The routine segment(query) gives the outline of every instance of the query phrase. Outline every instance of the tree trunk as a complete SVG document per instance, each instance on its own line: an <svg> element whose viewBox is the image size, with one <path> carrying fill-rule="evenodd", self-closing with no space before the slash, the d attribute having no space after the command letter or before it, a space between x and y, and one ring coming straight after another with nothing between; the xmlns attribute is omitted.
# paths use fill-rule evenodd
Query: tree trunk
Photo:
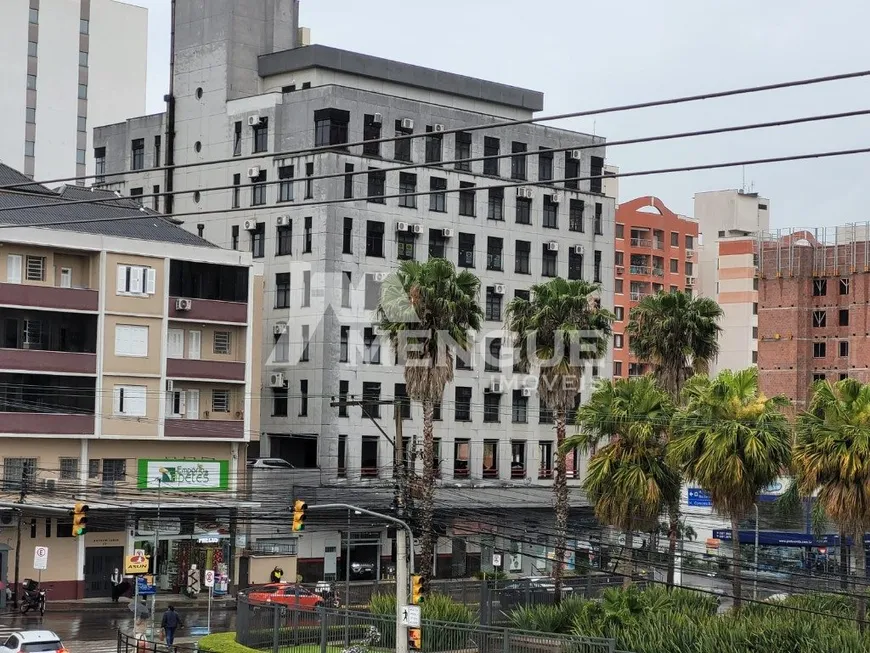
<svg viewBox="0 0 870 653"><path fill-rule="evenodd" d="M839 540L840 544L839 551L839 564L840 584L841 590L848 591L848 568L849 570L848 559L847 536L846 531L841 528L839 532Z"/></svg>
<svg viewBox="0 0 870 653"><path fill-rule="evenodd" d="M634 567L633 528L630 524L625 533L625 542L624 549L619 556L624 562L623 588L627 588L632 585L634 574Z"/></svg>
<svg viewBox="0 0 870 653"><path fill-rule="evenodd" d="M732 515L731 519L732 541L732 589L734 610L739 612L742 602L742 587L741 564L740 551L739 528L739 521L737 517Z"/></svg>
<svg viewBox="0 0 870 653"><path fill-rule="evenodd" d="M555 419L557 444L556 449L553 491L554 495L555 537L555 562L553 572L555 591L555 599L558 603L561 599L562 587L563 567L565 560L568 515L569 511L568 491L566 476L566 453L561 449L565 439L566 428L565 421L565 410L553 411L562 414Z"/></svg>
<svg viewBox="0 0 870 653"><path fill-rule="evenodd" d="M675 574L676 548L678 536L679 524L679 503L668 506L669 523L668 534L668 554L666 583L668 589L672 589L674 585Z"/></svg>
<svg viewBox="0 0 870 653"><path fill-rule="evenodd" d="M858 530L853 537L853 548L855 560L855 567L856 571L853 592L857 597L856 619L859 631L864 632L865 628L866 612L866 590L864 586L866 571L866 555L864 545L864 534L863 530Z"/></svg>
<svg viewBox="0 0 870 653"><path fill-rule="evenodd" d="M430 400L422 401L423 407L423 440L422 461L423 465L420 504L421 554L416 572L423 576L425 582L432 578L433 567L435 536L433 529L434 497L435 472L434 461L434 402Z"/></svg>

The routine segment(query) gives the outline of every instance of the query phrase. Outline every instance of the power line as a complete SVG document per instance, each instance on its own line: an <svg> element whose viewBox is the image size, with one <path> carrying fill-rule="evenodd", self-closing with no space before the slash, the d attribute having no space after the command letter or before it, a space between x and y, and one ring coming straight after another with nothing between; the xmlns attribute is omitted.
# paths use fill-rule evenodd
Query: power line
<svg viewBox="0 0 870 653"><path fill-rule="evenodd" d="M870 75L870 70L866 70L797 80L676 97L545 116L535 118L505 121L498 121L429 133L424 132L332 145L319 146L271 153L258 153L246 156L231 157L203 162L195 162L150 168L150 172L158 172L170 169L176 170L206 165L215 165L234 162L261 159L265 157L282 158L326 152L334 152L337 147L345 148L416 139L439 134L444 135L516 126L520 125L636 110L661 106L667 106L704 100L715 99L796 87L860 78ZM22 182L0 186L0 190L36 184L48 184L102 177L121 176L137 171L125 171L37 181ZM602 139L599 147L604 147L608 144ZM589 135L581 134L589 139Z"/></svg>

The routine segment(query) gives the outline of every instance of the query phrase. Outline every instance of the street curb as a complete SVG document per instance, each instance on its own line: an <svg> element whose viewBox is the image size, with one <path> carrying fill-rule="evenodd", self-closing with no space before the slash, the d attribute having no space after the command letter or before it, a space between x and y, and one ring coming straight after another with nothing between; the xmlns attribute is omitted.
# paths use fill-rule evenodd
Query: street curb
<svg viewBox="0 0 870 653"><path fill-rule="evenodd" d="M118 604L111 603L107 604L90 604L81 602L50 601L46 602L46 612L65 613L100 612L126 614L133 616L126 602ZM207 610L207 601L199 602L193 601L183 603L177 602L173 603L181 611L193 609L198 610ZM212 609L236 611L236 602L232 601L223 603L212 602ZM5 613L18 613L13 607L7 606ZM158 604L158 608L169 606L167 601L165 605Z"/></svg>

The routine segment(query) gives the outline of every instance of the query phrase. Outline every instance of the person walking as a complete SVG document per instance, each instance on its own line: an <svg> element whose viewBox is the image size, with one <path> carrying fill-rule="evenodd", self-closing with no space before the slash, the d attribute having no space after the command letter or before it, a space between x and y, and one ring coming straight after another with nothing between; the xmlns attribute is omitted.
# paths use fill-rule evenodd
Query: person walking
<svg viewBox="0 0 870 653"><path fill-rule="evenodd" d="M173 645L176 629L184 626L178 614L175 610L173 605L169 605L167 611L163 614L161 626L165 635L165 642L168 647Z"/></svg>

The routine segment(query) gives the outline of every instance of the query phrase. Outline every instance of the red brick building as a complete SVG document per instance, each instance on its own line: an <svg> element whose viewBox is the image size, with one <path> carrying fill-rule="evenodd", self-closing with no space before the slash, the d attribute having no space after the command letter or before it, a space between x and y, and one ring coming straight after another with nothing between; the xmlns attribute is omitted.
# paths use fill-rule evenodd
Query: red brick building
<svg viewBox="0 0 870 653"><path fill-rule="evenodd" d="M675 214L658 197L644 196L619 205L616 214L615 241L615 293L614 298L616 318L614 325L613 378L621 378L643 374L642 366L630 355L628 337L625 333L631 310L644 296L661 291L692 290L695 285L697 270L695 250L698 238L698 222Z"/></svg>
<svg viewBox="0 0 870 653"><path fill-rule="evenodd" d="M870 330L870 231L865 227L846 226L827 230L780 232L773 236L760 238L756 246L758 267L758 363L762 390L768 395L783 394L790 398L798 410L806 407L814 381L824 379L835 381L848 376L864 382L870 381L870 348L867 341Z"/></svg>

